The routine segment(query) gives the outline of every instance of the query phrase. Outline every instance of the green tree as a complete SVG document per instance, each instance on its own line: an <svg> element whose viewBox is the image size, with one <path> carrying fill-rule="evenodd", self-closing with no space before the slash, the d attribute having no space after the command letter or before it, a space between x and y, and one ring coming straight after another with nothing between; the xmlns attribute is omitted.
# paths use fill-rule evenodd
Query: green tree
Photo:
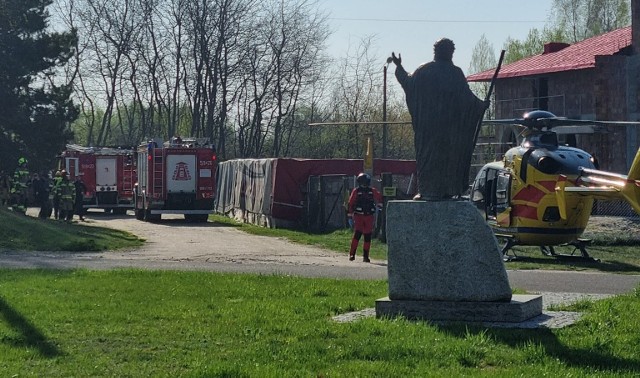
<svg viewBox="0 0 640 378"><path fill-rule="evenodd" d="M522 41L516 39L508 38L504 45L505 52L504 64L508 64L525 58L531 56L540 54L543 52L545 44L551 42L565 42L566 40L565 36L561 29L554 27L545 27L541 31L535 28L531 29L528 34L526 39Z"/></svg>
<svg viewBox="0 0 640 378"><path fill-rule="evenodd" d="M495 51L493 45L488 40L484 34L483 34L480 39L474 47L472 53L471 61L469 67L469 74L473 74L485 71L493 68L497 66L497 61ZM489 82L469 83L473 92L480 98L485 98L488 92L490 84ZM492 108L489 108L487 113L484 115L488 118L492 118Z"/></svg>
<svg viewBox="0 0 640 378"><path fill-rule="evenodd" d="M69 83L59 83L58 69L64 66L72 56L76 35L74 31L61 33L51 32L48 23L49 15L47 8L53 0L0 0L0 51L2 55L0 62L0 99L3 109L0 113L0 142L3 147L0 151L0 163L3 170L13 170L20 155L29 158L32 169L43 169L51 167L56 155L64 146L71 136L68 125L77 115L77 110L70 98L72 92Z"/></svg>
<svg viewBox="0 0 640 378"><path fill-rule="evenodd" d="M551 42L560 42L573 43L623 27L630 24L630 0L554 0L551 13L553 15L548 21L548 25L541 30L535 29L530 30L524 41L508 38L504 46L506 53L504 62L508 64L543 52L544 44Z"/></svg>
<svg viewBox="0 0 640 378"><path fill-rule="evenodd" d="M630 24L630 0L554 0L552 12L555 16L555 24L563 33L568 43L573 43L623 27Z"/></svg>

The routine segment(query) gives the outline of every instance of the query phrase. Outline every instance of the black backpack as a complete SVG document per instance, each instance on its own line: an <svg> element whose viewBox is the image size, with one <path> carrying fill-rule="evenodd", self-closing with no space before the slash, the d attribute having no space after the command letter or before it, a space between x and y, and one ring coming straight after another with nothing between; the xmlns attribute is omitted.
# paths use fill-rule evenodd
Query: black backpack
<svg viewBox="0 0 640 378"><path fill-rule="evenodd" d="M357 187L357 196L354 207L354 213L362 214L366 215L370 215L375 213L376 209L374 198L373 191L370 187Z"/></svg>

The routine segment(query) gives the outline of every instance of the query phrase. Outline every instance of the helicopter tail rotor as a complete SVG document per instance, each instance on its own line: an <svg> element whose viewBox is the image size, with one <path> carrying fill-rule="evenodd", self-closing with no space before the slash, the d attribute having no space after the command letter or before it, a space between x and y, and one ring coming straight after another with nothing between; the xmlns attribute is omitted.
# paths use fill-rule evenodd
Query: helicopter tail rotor
<svg viewBox="0 0 640 378"><path fill-rule="evenodd" d="M567 218L567 203L565 194L566 192L565 190L567 181L567 177L563 175L560 175L557 185L555 189L559 212L561 219L566 220Z"/></svg>
<svg viewBox="0 0 640 378"><path fill-rule="evenodd" d="M640 215L640 148L635 157L628 175L624 175L600 170L593 169L581 168L579 176L576 181L577 186L567 186L567 178L562 175L558 181L555 190L558 203L559 212L562 219L566 219L568 213L567 204L567 195L591 196L596 199L625 199L636 212Z"/></svg>
<svg viewBox="0 0 640 378"><path fill-rule="evenodd" d="M638 214L640 214L640 149L639 149L634 159L632 164L628 175L626 184L622 190L622 194Z"/></svg>
<svg viewBox="0 0 640 378"><path fill-rule="evenodd" d="M635 180L640 180L640 149L639 149L634 159L628 175L628 179Z"/></svg>

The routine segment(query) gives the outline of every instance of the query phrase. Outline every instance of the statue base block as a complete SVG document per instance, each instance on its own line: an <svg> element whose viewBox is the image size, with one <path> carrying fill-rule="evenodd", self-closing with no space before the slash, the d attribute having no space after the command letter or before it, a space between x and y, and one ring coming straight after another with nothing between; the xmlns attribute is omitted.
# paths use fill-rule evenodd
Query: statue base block
<svg viewBox="0 0 640 378"><path fill-rule="evenodd" d="M417 320L442 321L469 322L498 322L519 323L540 315L542 311L542 295L513 295L510 302L465 302L421 300L392 300L387 297L375 301L376 318L402 316L408 319Z"/></svg>
<svg viewBox="0 0 640 378"><path fill-rule="evenodd" d="M511 298L511 289L499 246L491 229L474 206L467 201L389 201L387 208L386 228L387 232L389 299L396 300L440 301L458 302L509 302Z"/></svg>

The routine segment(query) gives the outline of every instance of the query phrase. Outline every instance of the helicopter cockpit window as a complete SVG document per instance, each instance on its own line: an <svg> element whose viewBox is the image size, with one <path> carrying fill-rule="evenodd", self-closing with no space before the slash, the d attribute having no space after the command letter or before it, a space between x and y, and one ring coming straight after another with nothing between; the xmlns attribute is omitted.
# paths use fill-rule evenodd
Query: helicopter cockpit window
<svg viewBox="0 0 640 378"><path fill-rule="evenodd" d="M473 192L471 195L471 199L481 213L484 213L485 219L495 219L496 212L495 211L495 205L496 201L495 196L496 179L498 175L498 170L489 168L482 171L475 180L473 188Z"/></svg>
<svg viewBox="0 0 640 378"><path fill-rule="evenodd" d="M496 213L500 213L504 211L509 207L510 197L509 195L510 189L511 178L509 174L505 173L501 173L497 178L496 187L496 194L495 198L496 200L495 207Z"/></svg>
<svg viewBox="0 0 640 378"><path fill-rule="evenodd" d="M482 201L484 201L485 196L486 176L486 170L482 170L478 175L474 181L473 189L472 190L471 201L475 203Z"/></svg>
<svg viewBox="0 0 640 378"><path fill-rule="evenodd" d="M553 133L543 133L545 134L541 134L539 140L540 144L550 146L558 146L557 134Z"/></svg>

